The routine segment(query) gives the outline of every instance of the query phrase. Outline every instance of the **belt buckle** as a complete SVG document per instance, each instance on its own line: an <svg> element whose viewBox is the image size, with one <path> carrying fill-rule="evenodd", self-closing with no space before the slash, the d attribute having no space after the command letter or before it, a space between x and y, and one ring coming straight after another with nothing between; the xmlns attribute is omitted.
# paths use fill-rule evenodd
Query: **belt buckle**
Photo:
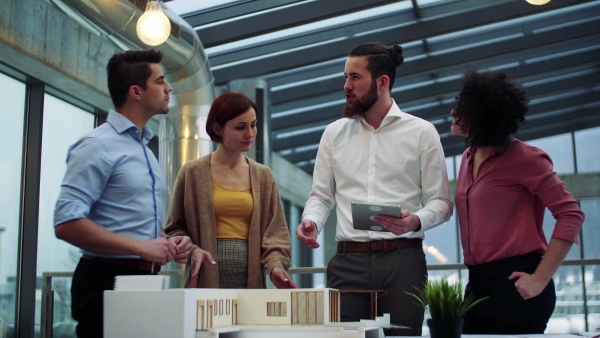
<svg viewBox="0 0 600 338"><path fill-rule="evenodd" d="M367 244L367 248L369 253L373 252L372 251L372 246L371 248L372 241L368 241Z"/></svg>

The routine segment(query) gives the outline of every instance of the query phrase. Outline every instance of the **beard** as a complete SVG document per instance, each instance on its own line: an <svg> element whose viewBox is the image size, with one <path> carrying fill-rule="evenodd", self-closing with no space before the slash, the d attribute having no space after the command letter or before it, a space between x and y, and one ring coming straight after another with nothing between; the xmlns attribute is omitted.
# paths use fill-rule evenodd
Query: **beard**
<svg viewBox="0 0 600 338"><path fill-rule="evenodd" d="M379 99L377 91L376 81L372 81L371 87L367 93L361 98L356 98L353 103L347 102L344 108L343 116L348 118L355 119L359 117L364 116L365 113L370 110Z"/></svg>

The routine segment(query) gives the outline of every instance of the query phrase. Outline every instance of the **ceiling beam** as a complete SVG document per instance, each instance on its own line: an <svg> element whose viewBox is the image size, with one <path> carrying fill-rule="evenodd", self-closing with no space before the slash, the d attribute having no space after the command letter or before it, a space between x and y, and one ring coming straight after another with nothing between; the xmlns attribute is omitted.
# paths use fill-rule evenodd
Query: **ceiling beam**
<svg viewBox="0 0 600 338"><path fill-rule="evenodd" d="M212 23L236 18L242 16L275 8L291 4L302 1L303 0L282 0L256 1L246 0L244 1L239 1L209 8L207 9L193 12L182 15L182 18L188 22L193 27L205 25Z"/></svg>
<svg viewBox="0 0 600 338"><path fill-rule="evenodd" d="M597 91L591 91L555 100L546 101L530 105L530 108L526 116L527 122L521 125L521 129L523 133L529 133L528 129L535 128L539 129L546 124L553 125L557 123L571 119L579 119L583 117L587 118L593 114L597 114L599 107L597 106L600 101L600 96ZM273 143L274 151L279 151L287 149L294 149L298 147L318 144L323 131L317 131L289 138L285 143L278 141ZM304 151L296 151L287 155L282 155L291 162L295 163L312 159L316 156L317 148ZM439 134L449 134L451 124L449 121L435 126ZM550 113L554 111L568 110L569 109L574 111L571 113L560 112L555 115L544 116L536 119L536 116ZM441 118L449 116L449 112L453 105L448 103L440 116ZM452 144L453 136L448 135L442 138L442 144ZM461 141L463 146L462 150L464 150L464 141ZM528 136L527 139L534 138ZM288 140L295 138L297 140Z"/></svg>
<svg viewBox="0 0 600 338"><path fill-rule="evenodd" d="M509 68L504 70L513 78L523 77L538 73L553 71L560 69L588 63L596 63L600 58L600 48L584 51L580 53L569 54L538 62L530 63L524 63L521 56L526 53L524 51L519 55L512 55L507 58L502 51L492 45L481 46L482 49L494 49L496 57L486 60L481 60L477 63L481 68L486 67L503 59L505 64L520 62L519 66ZM272 93L272 102L274 106L291 101L296 101L305 98L313 97L331 92L339 92L341 98L343 91L343 66L341 67L339 78L328 79L280 90ZM437 84L429 86L393 93L393 97L399 102L409 99L410 100L432 96L447 92L448 89L452 90L456 90L457 86L453 89L449 88L450 84L446 84L442 87L438 87ZM401 80L407 79L407 75L396 76L396 88ZM456 69L456 74L461 74L465 69L464 65L460 64ZM405 67L411 68L410 61L405 64L400 66L399 69ZM439 69L444 68L448 68L447 64L440 64Z"/></svg>
<svg viewBox="0 0 600 338"><path fill-rule="evenodd" d="M539 118L545 118L546 113L561 110L563 111L560 113L569 115L574 114L578 114L574 111L572 111L573 107L579 107L597 104L598 100L592 96L598 96L598 93L586 94L580 95L576 95L572 97L568 97L561 100L553 100L536 104L531 104L525 119L532 120ZM436 128L440 134L442 138L450 132L450 121L439 122L443 120L449 119L451 110L455 106L447 104L444 111L439 110L441 114L437 116L435 123ZM575 98L580 98L587 101L581 101L577 102Z"/></svg>
<svg viewBox="0 0 600 338"><path fill-rule="evenodd" d="M284 155L280 155L290 162L292 163L296 163L313 159L317 158L316 157L317 150L313 149L312 150Z"/></svg>
<svg viewBox="0 0 600 338"><path fill-rule="evenodd" d="M265 56L270 54L320 43L337 39L343 39L353 35L357 32L369 31L383 27L390 27L400 22L409 22L414 20L411 13L407 12L398 11L396 12L386 13L382 15L358 20L346 21L336 25L326 27L308 32L301 32L292 35L290 34L277 38L249 44L233 49L212 52L209 56L211 65L216 66L236 61Z"/></svg>
<svg viewBox="0 0 600 338"><path fill-rule="evenodd" d="M413 13L410 9L402 9L399 5L399 10L373 17L345 22L335 25L311 31L255 43L229 50L212 53L208 56L213 66L252 58L297 48L332 40L353 38L357 32L382 31L381 27L397 27L400 22L406 29L397 33L406 33L416 22ZM498 6L511 0L497 0L493 2L486 2L479 0L465 0L457 2L441 2L419 9L422 14L421 20L435 21L437 17L446 16L450 13L458 13L470 11L476 16L475 10L481 11L498 11L500 7L489 8L490 5ZM440 25L435 31L430 31L428 35L417 36L414 40L419 40L429 37L453 32L450 27ZM410 41L411 36L395 35L390 43L398 43ZM532 14L542 11L556 9L561 7L543 7L528 6ZM370 41L382 41L376 35L369 35ZM561 6L567 5L571 6L577 4L576 2L555 4ZM339 57L344 56L349 49L340 51ZM422 26L412 30L417 32L424 27ZM490 24L496 21L487 22L483 21L482 24ZM514 8L502 7L508 10L513 10Z"/></svg>
<svg viewBox="0 0 600 338"><path fill-rule="evenodd" d="M334 41L321 45L293 51L293 56L288 53L278 54L255 60L213 70L216 84L224 84L235 79L260 76L312 64L326 61L345 56L349 50L357 45L366 41L379 41L385 44L408 42L440 35L489 24L495 22L517 18L585 2L584 0L563 0L552 2L544 6L532 6L523 1L505 2L493 2L488 6L482 8L478 7L470 11L462 11L457 14L453 14L430 20L424 20L405 26L397 27L384 31L373 32L358 36L354 36L338 41ZM532 41L537 39L529 37Z"/></svg>
<svg viewBox="0 0 600 338"><path fill-rule="evenodd" d="M344 107L344 104L337 104L332 106L310 110L286 116L276 118L272 118L271 122L273 131L291 128L307 123L311 123L318 124L318 122L330 121L334 119L341 118Z"/></svg>
<svg viewBox="0 0 600 338"><path fill-rule="evenodd" d="M579 62L590 65L590 68L595 68L600 56L600 48L575 54L571 54L530 64L524 64L504 70L519 83L519 79L537 74L559 70L577 66ZM343 110L344 104L339 104L333 106L301 112L279 118L272 118L272 124L273 130L292 128L307 122L316 123L340 117ZM452 97L457 94L460 88L460 79L456 80L435 84L393 93L393 98L403 107L410 107L410 101L444 95ZM410 112L426 120L439 114L439 108L432 107L419 112ZM539 86L535 86L527 89L528 95L532 96L542 92L554 90L544 84ZM598 83L598 74L585 76L585 83L589 84ZM564 89L566 84L561 81L551 86L558 86ZM272 112L277 113L280 108L274 104ZM341 100L343 93L342 89L338 89L339 95ZM304 102L298 101L298 107L305 106ZM582 81L581 80L568 80L570 81Z"/></svg>
<svg viewBox="0 0 600 338"><path fill-rule="evenodd" d="M591 112L587 110L582 110L575 115L552 124L547 124L540 128L525 128L518 133L517 132L517 137L521 138L525 141L537 139L545 137L557 135L570 132L575 132L581 130L600 126L600 115L597 115L598 107L590 108Z"/></svg>
<svg viewBox="0 0 600 338"><path fill-rule="evenodd" d="M555 15L538 15L549 11L592 2L588 0L571 0L553 1L545 6L532 6L521 0L466 0L455 2L438 2L415 9L416 0L411 0L413 9L404 2L387 13L310 30L234 47L209 50L209 59L216 85L224 85L233 79L259 77L268 80L271 87L272 116L293 111L297 113L272 118L272 149L287 154L282 156L311 174L319 140L326 125L342 117L343 103L343 69L348 50L365 41L379 41L385 44L397 43L403 46L406 62L398 70L393 97L406 112L431 121L439 132L447 156L462 154L465 148L464 138L450 134L450 111L454 105L453 98L460 90L460 78L465 69L497 69L501 67L518 83L523 84L531 101L526 123L522 125L516 137L528 140L600 125L599 109L600 31L593 28L600 13L597 2ZM372 7L403 1L367 0L344 0L341 6L325 6L326 1L278 0L262 1L240 0L234 3L199 11L185 16L189 23L199 27L198 34L207 48L363 10L360 6ZM294 136L280 137L294 131ZM445 35L459 32L450 38Z"/></svg>
<svg viewBox="0 0 600 338"><path fill-rule="evenodd" d="M311 176L314 170L314 163L308 164L308 163L306 164L298 165L299 168L305 171Z"/></svg>
<svg viewBox="0 0 600 338"><path fill-rule="evenodd" d="M408 62L409 67L399 67L397 76L407 76L426 72L430 72L440 68L440 66L447 67L466 65L473 63L477 63L483 60L497 57L500 53L506 55L514 54L517 55L531 49L539 48L593 36L597 36L599 32L589 29L589 23L580 23L564 28L541 32L534 35L527 35L508 40L500 41L486 46L482 46L465 49L456 52L446 53Z"/></svg>
<svg viewBox="0 0 600 338"><path fill-rule="evenodd" d="M244 39L290 28L327 19L334 17L392 3L399 1L397 0L345 0L336 2L334 6L329 1L304 1L294 5L295 1L292 1L292 6L282 8L267 12L262 12L252 16L242 17L234 21L230 21L219 24L212 25L205 28L198 29L197 33L204 47L207 48ZM271 1L254 1L252 3L268 3Z"/></svg>
<svg viewBox="0 0 600 338"><path fill-rule="evenodd" d="M292 148L319 143L321 137L323 133L323 130L314 131L305 133L301 135L283 138L273 139L272 145L274 151L279 151L285 149Z"/></svg>

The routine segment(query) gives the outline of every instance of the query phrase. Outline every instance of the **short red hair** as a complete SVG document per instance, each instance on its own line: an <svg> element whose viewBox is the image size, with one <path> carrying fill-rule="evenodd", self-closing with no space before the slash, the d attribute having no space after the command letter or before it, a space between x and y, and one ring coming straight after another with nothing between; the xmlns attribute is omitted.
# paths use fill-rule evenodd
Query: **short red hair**
<svg viewBox="0 0 600 338"><path fill-rule="evenodd" d="M222 137L214 132L213 128L216 123L222 128L229 121L241 115L246 112L252 107L257 113L257 106L252 100L242 93L238 92L226 92L217 97L212 104L207 119L206 130L212 141L219 143L222 143Z"/></svg>

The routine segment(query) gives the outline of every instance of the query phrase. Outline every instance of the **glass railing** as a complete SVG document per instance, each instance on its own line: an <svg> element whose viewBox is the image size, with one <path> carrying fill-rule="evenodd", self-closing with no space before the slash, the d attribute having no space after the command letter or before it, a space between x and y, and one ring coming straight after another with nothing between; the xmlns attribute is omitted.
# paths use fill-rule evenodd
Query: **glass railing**
<svg viewBox="0 0 600 338"><path fill-rule="evenodd" d="M557 300L556 307L545 333L564 333L600 330L600 276L594 275L593 271L600 271L600 258L591 260L569 260L565 261L555 276L555 282L557 290ZM70 294L71 272L48 272L42 274L41 297L41 323L39 333L41 338L51 338L55 337L68 338L75 337L75 323L70 314ZM468 273L466 266L462 264L439 264L427 266L430 278L436 278L443 275L462 279L465 286ZM177 270L161 271L160 274L170 276L170 288L183 288L184 270ZM326 274L326 267L297 267L288 269L291 275L311 274ZM423 333L427 335L427 329L425 324Z"/></svg>
<svg viewBox="0 0 600 338"><path fill-rule="evenodd" d="M71 295L70 291L71 287L72 272L46 272L42 274L41 297L41 318L39 330L36 327L35 334L41 338L76 338L75 328L76 324L71 315ZM166 275L170 277L170 288L179 288L183 287L184 281L184 270L181 269L177 270L162 270L158 275Z"/></svg>

